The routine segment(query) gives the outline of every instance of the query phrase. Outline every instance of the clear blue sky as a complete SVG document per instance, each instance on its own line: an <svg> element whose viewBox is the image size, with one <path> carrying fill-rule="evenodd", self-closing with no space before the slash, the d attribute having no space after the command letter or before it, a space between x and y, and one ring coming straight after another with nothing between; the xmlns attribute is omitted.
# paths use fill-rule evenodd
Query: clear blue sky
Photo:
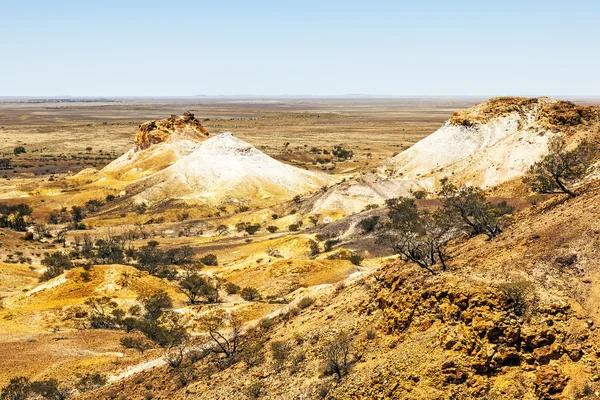
<svg viewBox="0 0 600 400"><path fill-rule="evenodd" d="M107 96L178 96L202 94L303 94L446 95L527 95L600 96L600 1L507 0L501 1L436 1L432 0L394 1L233 0L195 1L119 1L105 0L53 1L3 0L0 4L0 96L68 95Z"/></svg>

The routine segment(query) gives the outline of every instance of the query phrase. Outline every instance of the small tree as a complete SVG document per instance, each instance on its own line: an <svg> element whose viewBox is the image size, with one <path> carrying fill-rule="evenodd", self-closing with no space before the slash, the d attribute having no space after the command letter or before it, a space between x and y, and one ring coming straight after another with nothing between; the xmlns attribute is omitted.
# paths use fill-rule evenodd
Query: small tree
<svg viewBox="0 0 600 400"><path fill-rule="evenodd" d="M203 297L210 301L218 301L218 288L211 284L207 278L194 272L183 277L179 282L179 288L188 298L191 304L197 304L199 298Z"/></svg>
<svg viewBox="0 0 600 400"><path fill-rule="evenodd" d="M80 223L85 217L85 212L83 208L78 206L73 206L71 209L71 214L73 229L79 229L80 225Z"/></svg>
<svg viewBox="0 0 600 400"><path fill-rule="evenodd" d="M340 331L327 341L324 347L325 371L326 374L335 374L339 380L340 379L347 374L350 364L351 337L346 331Z"/></svg>
<svg viewBox="0 0 600 400"><path fill-rule="evenodd" d="M127 349L136 349L139 353L143 355L145 351L152 347L148 341L141 338L135 337L128 336L121 338L120 345Z"/></svg>
<svg viewBox="0 0 600 400"><path fill-rule="evenodd" d="M172 308L172 301L168 294L163 290L157 290L157 291L144 294L138 297L138 301L142 303L146 311L144 317L146 320L155 321L159 319L163 314L167 310Z"/></svg>
<svg viewBox="0 0 600 400"><path fill-rule="evenodd" d="M246 338L242 334L242 321L237 313L227 313L224 309L219 309L206 314L199 318L198 325L200 329L206 331L209 335L213 345L210 350L215 353L220 354L231 363L235 362L237 357L243 350L247 342ZM226 331L228 327L229 332Z"/></svg>
<svg viewBox="0 0 600 400"><path fill-rule="evenodd" d="M106 295L102 297L93 297L86 299L85 303L90 309L90 324L92 328L99 329L109 329L115 327L115 321L113 320L112 313L118 306L116 302Z"/></svg>
<svg viewBox="0 0 600 400"><path fill-rule="evenodd" d="M454 219L457 224L463 229L472 235L485 234L491 239L503 232L504 227L510 220L509 215L513 213L514 209L505 202L492 203L487 200L482 190L476 187L466 186L456 187L445 178L442 182L442 187L438 194L442 202L443 206L448 213L447 218Z"/></svg>
<svg viewBox="0 0 600 400"><path fill-rule="evenodd" d="M389 222L384 233L379 237L379 241L388 245L406 261L411 261L434 275L438 272L432 267L439 263L442 270L447 270L446 262L449 257L445 250L448 243L457 233L453 220L445 210L441 209L432 214L428 213L419 213L414 199L404 198L396 198L387 201Z"/></svg>
<svg viewBox="0 0 600 400"><path fill-rule="evenodd" d="M60 275L65 271L73 267L73 265L69 257L65 254L59 252L55 252L57 253L46 254L44 258L41 262L47 269L42 275L40 279L42 281L48 280Z"/></svg>
<svg viewBox="0 0 600 400"><path fill-rule="evenodd" d="M534 191L540 193L565 193L571 197L575 197L575 193L569 188L575 183L587 175L597 153L597 147L590 142L586 140L580 142L576 147L571 150L567 149L566 141L561 137L555 136L549 142L549 153L540 160L531 166L523 180Z"/></svg>

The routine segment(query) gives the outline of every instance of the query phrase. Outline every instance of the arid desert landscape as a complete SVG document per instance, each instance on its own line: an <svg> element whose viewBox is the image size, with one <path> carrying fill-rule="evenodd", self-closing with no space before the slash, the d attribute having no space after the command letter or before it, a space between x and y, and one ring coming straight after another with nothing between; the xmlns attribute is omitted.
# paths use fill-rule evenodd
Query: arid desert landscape
<svg viewBox="0 0 600 400"><path fill-rule="evenodd" d="M194 97L180 98L0 98L0 399L516 399L597 398L600 393L600 343L595 329L600 322L600 263L599 178L600 100L592 98L460 97Z"/></svg>

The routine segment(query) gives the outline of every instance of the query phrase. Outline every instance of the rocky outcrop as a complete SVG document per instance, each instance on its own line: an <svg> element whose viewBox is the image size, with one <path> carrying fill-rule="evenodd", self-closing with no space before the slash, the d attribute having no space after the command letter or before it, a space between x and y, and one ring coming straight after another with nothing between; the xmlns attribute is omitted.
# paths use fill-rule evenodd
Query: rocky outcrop
<svg viewBox="0 0 600 400"><path fill-rule="evenodd" d="M185 135L191 139L202 139L208 137L209 133L202 125L199 120L195 117L193 113L186 111L183 116L171 115L171 117L165 120L154 120L143 123L139 125L139 131L135 138L136 148L139 150L144 150L151 146L165 141L175 134Z"/></svg>
<svg viewBox="0 0 600 400"><path fill-rule="evenodd" d="M498 286L459 282L444 278L415 278L408 274L393 269L381 282L382 288L377 299L378 306L383 315L383 328L391 335L406 338L428 332L435 337L437 351L443 354L446 361L430 368L428 379L436 389L473 393L484 393L495 380L514 371L536 371L534 383L536 394L539 398L553 398L560 395L568 380L557 368L556 363L578 363L585 354L592 355L596 353L596 347L589 341L590 333L573 327L580 325L575 313L568 304L551 303L541 305L536 299L535 290L523 296L527 303L519 306Z"/></svg>

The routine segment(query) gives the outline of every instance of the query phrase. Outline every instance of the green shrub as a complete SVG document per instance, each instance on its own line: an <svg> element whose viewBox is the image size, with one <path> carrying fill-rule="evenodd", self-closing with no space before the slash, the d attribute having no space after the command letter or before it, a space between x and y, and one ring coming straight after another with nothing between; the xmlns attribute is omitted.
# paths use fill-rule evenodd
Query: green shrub
<svg viewBox="0 0 600 400"><path fill-rule="evenodd" d="M240 294L243 299L247 301L252 301L259 300L261 296L260 295L257 289L252 287L245 287L241 290Z"/></svg>

